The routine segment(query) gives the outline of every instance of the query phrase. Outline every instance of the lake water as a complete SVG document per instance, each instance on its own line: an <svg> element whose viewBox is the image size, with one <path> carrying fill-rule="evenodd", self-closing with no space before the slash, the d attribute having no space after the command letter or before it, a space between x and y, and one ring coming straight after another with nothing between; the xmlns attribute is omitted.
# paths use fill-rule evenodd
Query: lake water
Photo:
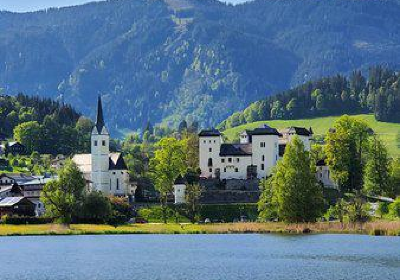
<svg viewBox="0 0 400 280"><path fill-rule="evenodd" d="M104 236L54 236L32 237L0 237L0 280L44 280L48 279L99 280L169 279L177 280L246 279L250 280L261 279L288 279L292 280L299 279L315 280L326 279L332 280L339 279L400 279L400 237L380 237L353 235L317 235L295 236L263 235L126 235Z"/></svg>

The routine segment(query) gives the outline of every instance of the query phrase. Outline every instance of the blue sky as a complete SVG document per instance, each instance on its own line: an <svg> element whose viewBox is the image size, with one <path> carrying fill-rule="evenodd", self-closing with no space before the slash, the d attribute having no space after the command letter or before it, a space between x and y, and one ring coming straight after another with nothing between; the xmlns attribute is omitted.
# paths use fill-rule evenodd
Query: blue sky
<svg viewBox="0 0 400 280"><path fill-rule="evenodd" d="M5 10L17 12L35 11L36 10L52 7L58 7L76 5L94 1L92 0L0 0L0 10ZM225 1L234 3L245 2L245 0L222 0Z"/></svg>

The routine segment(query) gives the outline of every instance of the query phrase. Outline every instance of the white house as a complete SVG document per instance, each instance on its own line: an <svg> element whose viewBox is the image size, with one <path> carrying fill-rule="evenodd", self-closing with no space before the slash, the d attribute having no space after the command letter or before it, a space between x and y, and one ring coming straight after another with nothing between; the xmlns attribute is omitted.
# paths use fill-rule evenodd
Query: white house
<svg viewBox="0 0 400 280"><path fill-rule="evenodd" d="M303 142L307 150L310 150L310 139L312 135L312 131L304 128L293 127L286 129L281 132L266 125L264 125L253 130L245 130L240 135L240 142L236 144L232 143L224 143L220 132L214 129L201 131L199 135L199 157L201 173L201 177L205 178L236 179L265 178L270 175L272 169L283 154L287 143L290 142L294 135L298 135Z"/></svg>
<svg viewBox="0 0 400 280"><path fill-rule="evenodd" d="M101 98L99 96L98 100L97 119L91 135L91 154L78 154L74 156L72 160L75 162L83 173L88 183L88 190L97 190L106 195L124 196L130 194L129 175L126 164L121 153L110 153L109 148L110 140L110 136L105 124L103 114Z"/></svg>

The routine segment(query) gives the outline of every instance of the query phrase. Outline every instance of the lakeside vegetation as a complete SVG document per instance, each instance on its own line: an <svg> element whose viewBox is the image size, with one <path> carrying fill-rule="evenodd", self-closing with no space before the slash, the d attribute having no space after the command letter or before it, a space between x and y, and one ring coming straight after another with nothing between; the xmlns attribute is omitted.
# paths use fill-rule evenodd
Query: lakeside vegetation
<svg viewBox="0 0 400 280"><path fill-rule="evenodd" d="M308 233L315 234L364 234L394 236L400 236L400 221L377 221L375 222L369 222L361 225L357 224L346 223L342 226L339 222L330 222L310 223L290 224L269 222L267 223L229 223L207 224L166 224L162 223L152 224L143 224L125 225L117 227L106 225L80 224L76 224L69 227L59 224L31 225L0 225L0 236L19 236L42 235L87 235L110 234L244 234L304 234Z"/></svg>

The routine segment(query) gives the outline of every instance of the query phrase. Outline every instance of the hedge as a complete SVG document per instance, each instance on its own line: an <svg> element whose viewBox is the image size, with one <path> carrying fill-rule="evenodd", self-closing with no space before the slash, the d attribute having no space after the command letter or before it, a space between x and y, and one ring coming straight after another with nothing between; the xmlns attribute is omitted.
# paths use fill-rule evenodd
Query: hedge
<svg viewBox="0 0 400 280"><path fill-rule="evenodd" d="M208 218L212 221L232 222L236 220L240 220L242 216L246 217L249 221L256 221L258 217L258 209L257 204L212 204L208 205L201 205L200 215L203 220Z"/></svg>
<svg viewBox="0 0 400 280"><path fill-rule="evenodd" d="M22 225L25 224L46 224L51 223L53 222L53 218L43 217L35 217L15 216L3 216L1 220L4 224Z"/></svg>

